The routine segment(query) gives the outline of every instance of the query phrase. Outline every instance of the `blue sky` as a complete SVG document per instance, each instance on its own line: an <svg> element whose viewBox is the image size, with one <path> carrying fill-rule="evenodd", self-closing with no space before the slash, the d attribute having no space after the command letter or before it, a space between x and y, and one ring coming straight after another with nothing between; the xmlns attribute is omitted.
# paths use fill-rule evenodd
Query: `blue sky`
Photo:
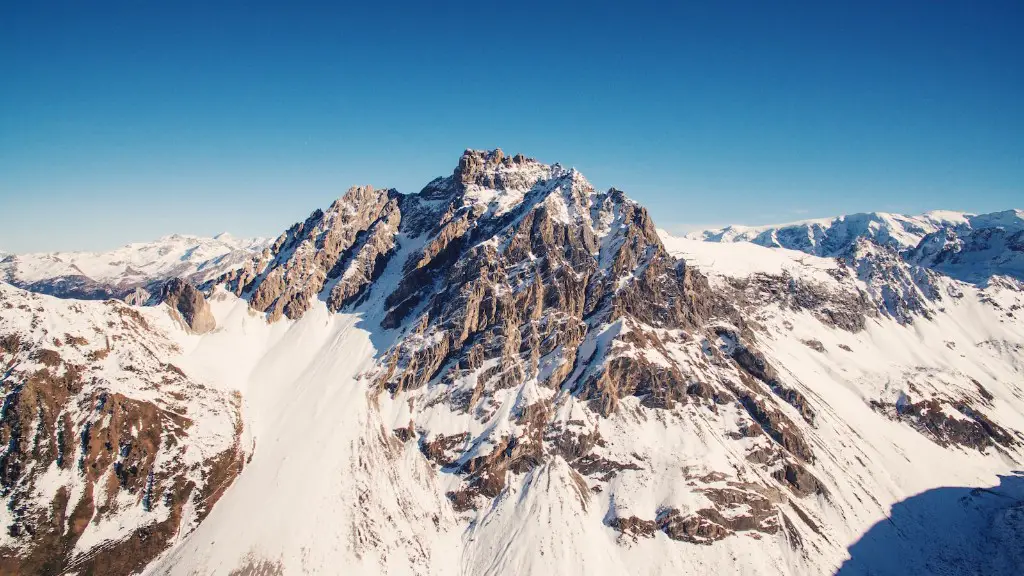
<svg viewBox="0 0 1024 576"><path fill-rule="evenodd" d="M498 148L577 167L599 188L617 186L648 206L659 225L676 230L728 223L758 224L869 210L916 212L939 208L984 212L1024 205L1024 2L1001 2L818 2L586 3L556 6L527 2L438 3L364 2L350 8L299 2L103 2L4 2L0 11L0 250L102 249L172 233L274 235L358 183L415 192L434 176L450 174L463 148Z"/></svg>

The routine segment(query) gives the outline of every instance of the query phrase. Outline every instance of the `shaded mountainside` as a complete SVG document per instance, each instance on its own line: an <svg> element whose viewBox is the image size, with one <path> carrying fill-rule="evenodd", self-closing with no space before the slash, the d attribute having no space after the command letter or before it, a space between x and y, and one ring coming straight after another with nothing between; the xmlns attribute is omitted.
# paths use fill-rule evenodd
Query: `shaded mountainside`
<svg viewBox="0 0 1024 576"><path fill-rule="evenodd" d="M800 251L741 242L707 242L660 235L647 211L619 190L598 191L577 171L495 151L465 151L452 175L436 179L416 194L356 186L232 268L190 283L171 281L158 293L159 309L93 302L96 310L131 311L166 330L122 337L147 348L149 361L175 367L178 384L196 392L143 384L154 410L184 401L174 412L210 424L192 413L216 406L241 418L228 435L219 424L192 467L139 464L156 470L154 485L169 492L172 470L191 470L192 497L172 493L172 502L188 501L220 478L217 506L180 507L180 529L151 545L147 574L283 574L344 572L354 574L656 574L721 571L767 574L818 574L836 571L848 557L847 548L902 499L940 485L985 485L1024 459L1024 322L1014 314L1024 299L1012 278L973 283L944 274L938 262L954 262L953 251L915 249L951 225L965 245L983 229L977 217L934 214L926 221L877 215L819 226ZM131 527L156 525L124 495L120 510L134 510L136 524L110 535L104 550L139 541ZM992 232L991 250L1010 250L1015 239ZM42 318L74 304L41 299ZM97 464L96 482L114 483L118 471ZM231 466L203 465L214 454L234 454ZM192 426L173 446L196 442ZM240 474L240 445L253 446ZM175 452L169 445L153 462L168 462ZM116 374L140 368L133 362L110 369ZM1006 270L1008 259L984 252ZM85 533L104 522L90 516ZM42 510L50 500L25 498ZM901 227L883 234L877 223Z"/></svg>

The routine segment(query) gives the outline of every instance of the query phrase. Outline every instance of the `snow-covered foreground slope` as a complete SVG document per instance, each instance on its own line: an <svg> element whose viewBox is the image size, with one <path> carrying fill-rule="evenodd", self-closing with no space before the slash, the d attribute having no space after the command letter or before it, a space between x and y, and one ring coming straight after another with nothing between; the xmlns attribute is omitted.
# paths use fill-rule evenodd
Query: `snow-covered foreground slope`
<svg viewBox="0 0 1024 576"><path fill-rule="evenodd" d="M94 302L64 300L29 293L0 282L0 443L0 492L5 504L0 510L0 574L55 574L67 569L99 574L126 574L139 571L172 542L196 526L237 473L241 463L238 443L241 425L237 395L209 387L173 364L181 350L175 340L186 337L163 308L137 309L116 301Z"/></svg>
<svg viewBox="0 0 1024 576"><path fill-rule="evenodd" d="M203 282L239 266L265 247L268 241L262 238L239 239L225 233L212 238L183 235L170 235L153 242L133 243L107 252L62 252L0 255L0 279L32 291L64 297L103 299L122 296L137 287L146 287L155 282L176 277L186 278L194 282Z"/></svg>
<svg viewBox="0 0 1024 576"><path fill-rule="evenodd" d="M453 573L458 537L453 514L437 484L437 474L416 451L408 451L384 428L380 413L372 407L367 385L358 376L373 365L374 347L358 316L330 313L319 303L299 320L266 324L263 315L252 314L247 303L221 291L211 301L222 329L203 338L183 359L184 366L242 391L247 434L255 451L245 470L197 532L150 569L153 573L219 574L248 569L258 574L293 573L354 573L377 574L390 564L406 573L412 567L440 574Z"/></svg>
<svg viewBox="0 0 1024 576"><path fill-rule="evenodd" d="M704 242L658 234L647 211L617 190L597 191L576 171L494 151L466 151L452 175L434 180L418 195L361 187L295 225L237 270L212 279L203 287L214 329L201 335L172 323L164 307L140 309L160 322L174 349L154 356L222 398L240 397L242 425L236 442L246 464L201 521L178 529L144 572L151 575L274 574L791 574L952 573L966 565L991 574L1020 574L1020 555L986 542L1011 542L1020 531L1020 495L1013 472L1024 465L1024 296L1013 281L967 283L930 269L922 273L879 243L857 245L854 261L747 243ZM931 539L929 530L960 525L973 533ZM108 548L140 538L138 531L114 534Z"/></svg>

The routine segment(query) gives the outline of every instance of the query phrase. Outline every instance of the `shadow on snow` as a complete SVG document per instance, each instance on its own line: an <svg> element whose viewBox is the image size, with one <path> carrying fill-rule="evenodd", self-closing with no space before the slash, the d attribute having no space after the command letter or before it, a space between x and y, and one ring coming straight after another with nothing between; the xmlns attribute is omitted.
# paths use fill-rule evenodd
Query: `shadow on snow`
<svg viewBox="0 0 1024 576"><path fill-rule="evenodd" d="M990 488L946 487L932 489L894 504L888 517L877 523L849 548L850 558L836 571L836 576L929 574L934 575L1024 575L1024 471L1016 471L1010 475L1000 476L1000 483Z"/></svg>

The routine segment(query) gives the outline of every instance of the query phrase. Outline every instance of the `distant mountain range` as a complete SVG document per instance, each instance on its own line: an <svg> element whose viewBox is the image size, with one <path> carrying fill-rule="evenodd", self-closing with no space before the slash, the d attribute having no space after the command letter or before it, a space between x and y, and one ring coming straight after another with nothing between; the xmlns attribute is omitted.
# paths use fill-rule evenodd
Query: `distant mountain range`
<svg viewBox="0 0 1024 576"><path fill-rule="evenodd" d="M174 234L152 242L134 243L106 252L59 252L20 254L0 254L0 277L12 284L32 291L56 296L91 299L122 298L135 292L137 288L151 289L155 283L178 277L195 282L202 282L239 266L269 243L267 239L237 239L226 233L211 238Z"/></svg>
<svg viewBox="0 0 1024 576"><path fill-rule="evenodd" d="M848 258L860 250L865 241L895 251L907 261L971 283L983 283L995 275L1008 276L1019 280L1024 279L1024 210L1008 210L982 215L948 211L934 211L915 216L874 212L811 220L782 225L749 227L735 226L693 233L686 237L713 242L751 242L762 246L787 248L818 256Z"/></svg>

